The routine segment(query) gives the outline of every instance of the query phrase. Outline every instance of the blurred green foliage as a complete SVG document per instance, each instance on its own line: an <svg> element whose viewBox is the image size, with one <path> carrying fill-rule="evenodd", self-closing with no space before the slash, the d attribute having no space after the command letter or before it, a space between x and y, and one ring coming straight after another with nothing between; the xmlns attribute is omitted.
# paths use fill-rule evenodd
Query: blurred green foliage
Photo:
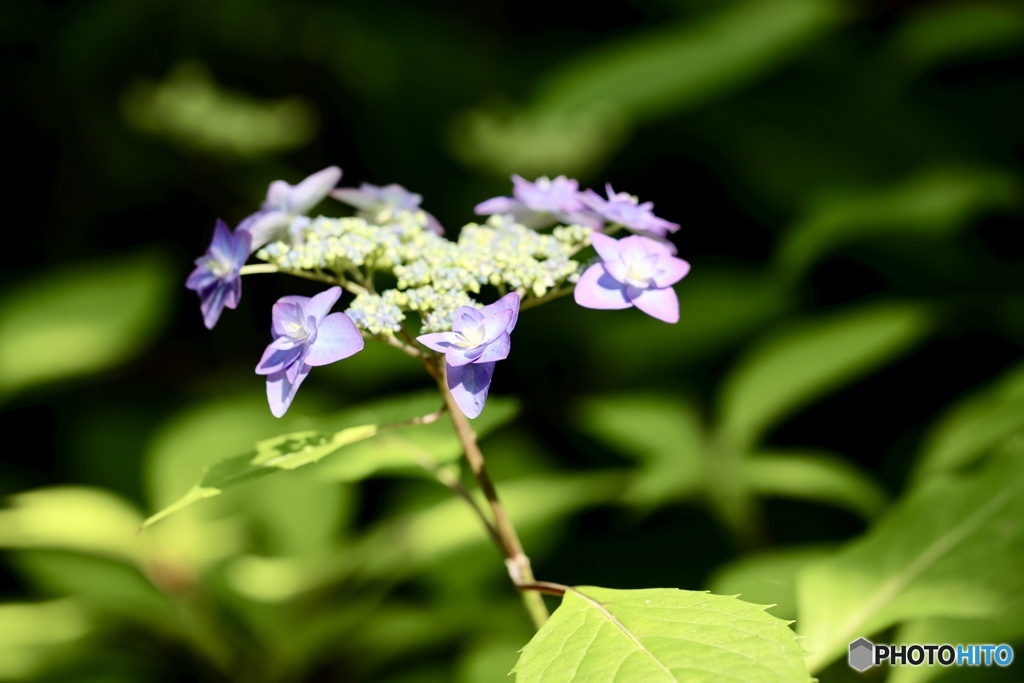
<svg viewBox="0 0 1024 683"><path fill-rule="evenodd" d="M0 561L0 681L485 681L502 680L533 633L501 564L468 507L435 481L436 474L469 482L447 423L401 428L336 449L339 430L406 419L438 408L416 362L382 345L313 375L285 420L270 416L254 366L267 340L270 304L284 293L310 293L306 282L247 278L242 304L208 334L183 280L219 215L233 224L256 208L273 178L293 182L334 162L346 169L343 184L398 182L419 193L452 234L480 200L509 192L507 174L574 174L597 190L607 179L684 226L675 240L694 272L678 286L682 321L669 327L635 311L587 312L566 299L524 315L478 430L489 465L541 579L619 589L670 587L737 595L794 624L822 682L850 680L840 653L849 639L883 633L894 642L1005 641L1024 647L1020 585L1024 315L1024 254L1019 245L1024 175L1024 3L1015 0L884 3L829 0L690 0L638 3L563 17L543 3L409 3L92 0L80 3L9 2L0 6L0 116L17 139L8 156L14 177L0 277L0 417L6 438L0 469ZM244 476L268 471L258 454L269 448L306 466L280 469L190 506L135 535L142 522L233 461ZM935 667L875 672L896 683L971 680L965 673ZM985 672L988 681L1020 679L1014 668Z"/></svg>

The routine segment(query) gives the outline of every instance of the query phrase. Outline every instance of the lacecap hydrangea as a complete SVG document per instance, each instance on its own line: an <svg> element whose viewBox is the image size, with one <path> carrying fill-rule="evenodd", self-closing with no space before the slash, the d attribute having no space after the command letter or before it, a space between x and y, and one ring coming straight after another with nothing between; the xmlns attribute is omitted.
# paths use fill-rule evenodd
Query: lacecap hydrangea
<svg viewBox="0 0 1024 683"><path fill-rule="evenodd" d="M334 188L343 173L333 165L293 185L281 180L271 183L263 207L243 220L233 233L220 222L207 255L199 259L188 284L201 298L206 326L212 328L224 307L235 308L241 296L241 275L277 272L319 281L330 288L314 297L285 297L273 309L271 343L256 370L267 377L268 397L275 416L289 409L298 387L312 366L330 363L357 354L364 338L383 342L421 360L468 417L477 417L484 408L496 362L510 354L510 336L520 311L571 294L580 306L599 309L635 308L668 323L679 320L678 301L672 287L690 271L667 236L679 226L653 214L653 204L607 188L607 199L563 176L529 181L514 175L513 197L496 197L478 204L475 212L488 216L482 222L465 224L455 240L447 238L438 220L420 208L422 197L398 185ZM355 210L355 215L330 216L312 212L328 196ZM328 312L344 294L347 303L343 312ZM259 263L244 265L252 248ZM632 233L620 240L611 236L621 231Z"/></svg>

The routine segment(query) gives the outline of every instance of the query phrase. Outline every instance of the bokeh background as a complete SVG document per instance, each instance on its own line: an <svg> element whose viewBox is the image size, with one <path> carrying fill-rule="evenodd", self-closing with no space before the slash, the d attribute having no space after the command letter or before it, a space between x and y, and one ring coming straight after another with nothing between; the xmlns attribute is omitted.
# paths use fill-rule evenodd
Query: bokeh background
<svg viewBox="0 0 1024 683"><path fill-rule="evenodd" d="M726 569L754 553L784 548L790 566L858 533L934 461L935 424L952 404L1011 372L1024 349L1024 3L1011 0L648 0L571 12L544 2L197 0L6 1L0 5L0 116L5 134L6 217L0 263L0 493L10 497L0 519L0 681L502 681L531 630L492 548L442 488L410 468L374 466L377 445L289 475L247 484L133 537L140 519L183 494L207 465L248 450L255 440L396 409L361 407L430 388L417 363L381 347L311 376L284 422L271 418L254 366L267 342L270 305L283 294L315 292L309 283L265 276L247 278L242 304L207 332L184 280L220 216L233 225L257 208L271 179L294 181L334 163L345 169L342 185L399 183L423 195L424 205L454 234L480 200L511 192L510 175L569 174L586 186L632 192L683 227L673 238L694 269L678 287L682 321L671 328L637 312L583 311L567 298L523 316L512 356L499 366L485 451L518 519L540 579L615 587L726 588ZM777 614L795 616L782 588ZM844 680L841 666L822 679Z"/></svg>

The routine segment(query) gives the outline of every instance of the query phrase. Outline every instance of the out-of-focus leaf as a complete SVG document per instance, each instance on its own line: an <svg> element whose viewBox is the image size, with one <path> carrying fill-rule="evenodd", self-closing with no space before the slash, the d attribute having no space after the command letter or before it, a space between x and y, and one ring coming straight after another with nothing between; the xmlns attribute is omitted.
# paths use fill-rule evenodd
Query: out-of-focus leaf
<svg viewBox="0 0 1024 683"><path fill-rule="evenodd" d="M789 327L756 345L729 375L720 394L720 429L739 448L750 448L768 428L791 412L817 397L888 361L922 339L931 326L930 316L924 307L911 304L880 304L845 310Z"/></svg>
<svg viewBox="0 0 1024 683"><path fill-rule="evenodd" d="M499 114L478 111L458 126L465 138L457 139L458 151L466 160L502 173L513 171L525 174L560 172L577 173L594 165L617 144L630 124L701 103L763 75L839 24L846 14L843 3L832 0L747 0L730 4L704 19L634 35L578 57L552 71L542 82L531 107L522 112Z"/></svg>
<svg viewBox="0 0 1024 683"><path fill-rule="evenodd" d="M617 590L587 586L567 589L559 608L524 648L515 669L517 683L610 683L621 680L650 681L718 681L727 680L790 683L812 680L803 662L803 652L787 622L767 614L764 607L725 596L673 589Z"/></svg>
<svg viewBox="0 0 1024 683"><path fill-rule="evenodd" d="M588 399L579 406L577 423L581 429L640 461L641 469L634 477L622 497L628 503L651 506L692 495L702 490L705 479L705 440L700 416L694 407L676 397L661 395L612 395Z"/></svg>
<svg viewBox="0 0 1024 683"><path fill-rule="evenodd" d="M226 459L209 468L198 482L179 500L146 519L140 528L144 529L166 517L201 500L219 495L227 488L277 472L292 470L316 462L349 444L372 437L378 432L378 425L372 424L346 428L334 433L310 431L287 434L256 443L255 452Z"/></svg>
<svg viewBox="0 0 1024 683"><path fill-rule="evenodd" d="M887 500L886 492L875 480L845 459L831 454L815 452L773 452L762 452L745 460L744 469L748 487L760 495L801 499L832 504L846 509L867 519L873 518L885 507Z"/></svg>
<svg viewBox="0 0 1024 683"><path fill-rule="evenodd" d="M680 304L680 323L670 327L658 320L644 314L616 316L615 325L608 325L606 318L594 319L595 326L600 325L600 332L593 334L601 343L591 345L592 363L602 368L602 377L611 385L651 372L663 372L666 364L698 360L708 354L725 352L740 340L779 315L787 306L786 295L778 279L767 280L759 275L739 271L717 270L703 271L684 280L676 289ZM587 315L601 316L599 311Z"/></svg>
<svg viewBox="0 0 1024 683"><path fill-rule="evenodd" d="M709 591L722 595L737 595L749 602L768 605L772 614L782 619L791 620L797 617L796 576L802 568L829 555L832 549L818 547L790 547L756 555L744 557L719 569L709 581Z"/></svg>
<svg viewBox="0 0 1024 683"><path fill-rule="evenodd" d="M372 574L394 574L397 566L403 571L410 571L438 561L456 551L474 544L486 544L488 540L479 520L462 500L452 498L424 510L382 523L366 540L360 548L361 571ZM504 506L520 534L526 535L540 527L547 527L576 511L611 501L622 492L626 480L620 472L600 472L575 475L551 474L498 483L497 488ZM357 557L356 552L349 552L350 559Z"/></svg>
<svg viewBox="0 0 1024 683"><path fill-rule="evenodd" d="M189 62L177 65L163 83L137 82L128 87L122 99L122 112L131 124L144 131L165 137L184 146L218 154L247 157L293 149L303 145L311 139L316 127L314 112L306 102L296 98L287 98L277 101L259 101L241 93L226 91L214 81L207 68L201 64Z"/></svg>
<svg viewBox="0 0 1024 683"><path fill-rule="evenodd" d="M919 11L911 15L902 27L895 32L886 48L904 62L918 68L974 57L984 57L994 54L1002 54L1009 50L1020 52L1024 39L1024 4L1012 1L969 0L965 2L948 2L922 6Z"/></svg>
<svg viewBox="0 0 1024 683"><path fill-rule="evenodd" d="M1019 642L1024 636L1024 600L1019 599L1010 603L998 614L981 619L927 619L907 623L899 629L892 643L934 643L939 644L1006 643ZM891 668L885 683L925 683L942 677L951 668L934 666L904 666Z"/></svg>
<svg viewBox="0 0 1024 683"><path fill-rule="evenodd" d="M329 481L355 481L384 471L417 468L430 469L440 463L452 462L461 455L462 449L448 416L444 415L440 420L430 424L413 426L392 430L346 449L342 457L334 458L318 467L315 474L318 478ZM478 439L509 422L519 410L515 400L499 397L488 398L487 407L478 419L473 420L472 425ZM425 411L441 399L435 393L421 403L416 406Z"/></svg>
<svg viewBox="0 0 1024 683"><path fill-rule="evenodd" d="M510 635L485 637L475 640L464 652L460 659L458 666L457 683L477 683L488 680L495 680L499 676L505 675L513 669L523 642L529 639L530 634L514 637Z"/></svg>
<svg viewBox="0 0 1024 683"><path fill-rule="evenodd" d="M145 345L157 330L169 307L173 270L167 260L157 253L141 253L130 256L82 265L60 267L23 282L0 299L0 396L40 383L83 375L105 369L128 359Z"/></svg>
<svg viewBox="0 0 1024 683"><path fill-rule="evenodd" d="M62 647L79 640L91 630L90 621L82 608L72 600L65 599L38 603L14 603L0 604L0 680L26 679L54 660Z"/></svg>
<svg viewBox="0 0 1024 683"><path fill-rule="evenodd" d="M142 517L141 513L127 502L106 491L79 487L59 487L23 493L9 498L9 507L0 510L0 548L37 548L60 549L100 555L138 565L146 545L133 537Z"/></svg>
<svg viewBox="0 0 1024 683"><path fill-rule="evenodd" d="M792 228L779 251L778 258L783 269L794 277L825 253L850 242L872 237L896 234L931 236L943 235L962 228L977 212L1020 204L1021 184L1013 174L1001 170L963 167L928 168L895 186L823 198L813 205L805 218Z"/></svg>
<svg viewBox="0 0 1024 683"><path fill-rule="evenodd" d="M928 434L923 450L916 464L915 477L919 480L938 473L949 472L970 464L1004 439L1024 428L1024 366L1018 366L1007 373L998 381L974 393L958 402L942 416Z"/></svg>
<svg viewBox="0 0 1024 683"><path fill-rule="evenodd" d="M1009 445L983 472L969 476L930 479L903 499L865 535L830 558L809 566L798 576L799 630L808 637L803 646L810 652L809 667L815 672L841 654L850 642L904 621L933 617L980 618L1001 613L1008 601L1018 599L1024 590L1024 574L1019 570L1024 562L1024 439Z"/></svg>

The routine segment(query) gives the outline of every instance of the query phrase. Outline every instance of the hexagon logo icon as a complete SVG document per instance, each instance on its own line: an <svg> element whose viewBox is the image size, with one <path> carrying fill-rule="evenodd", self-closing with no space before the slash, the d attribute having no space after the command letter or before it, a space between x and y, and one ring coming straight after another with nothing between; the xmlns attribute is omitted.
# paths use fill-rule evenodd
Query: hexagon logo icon
<svg viewBox="0 0 1024 683"><path fill-rule="evenodd" d="M874 647L873 643L864 638L860 638L850 643L849 648L848 663L851 668L861 672L872 666L873 666L873 653Z"/></svg>

